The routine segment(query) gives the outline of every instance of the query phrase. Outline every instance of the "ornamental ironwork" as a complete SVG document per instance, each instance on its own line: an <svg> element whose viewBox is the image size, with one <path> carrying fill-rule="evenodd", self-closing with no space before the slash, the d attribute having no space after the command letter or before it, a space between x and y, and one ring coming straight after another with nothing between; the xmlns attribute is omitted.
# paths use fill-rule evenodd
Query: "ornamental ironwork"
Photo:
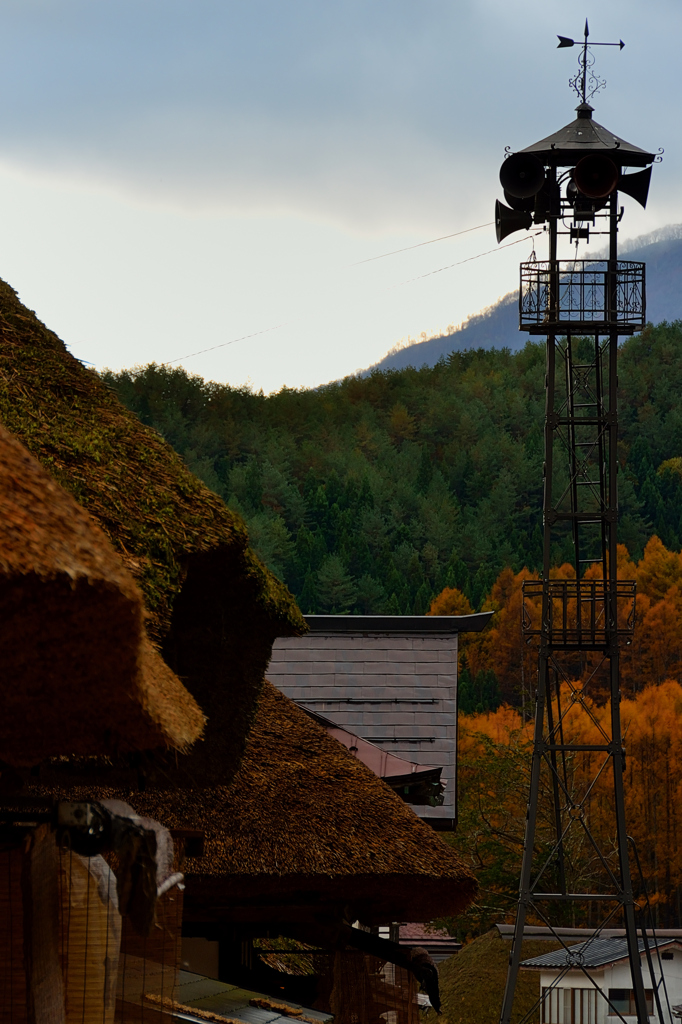
<svg viewBox="0 0 682 1024"><path fill-rule="evenodd" d="M645 322L645 263L630 261L617 261L613 267L605 260L574 260L570 261L536 261L521 264L519 301L520 329L533 333L545 334L552 330L570 329L574 333L583 330L591 333L600 328L606 331L616 330L621 334L629 334L642 329Z"/></svg>

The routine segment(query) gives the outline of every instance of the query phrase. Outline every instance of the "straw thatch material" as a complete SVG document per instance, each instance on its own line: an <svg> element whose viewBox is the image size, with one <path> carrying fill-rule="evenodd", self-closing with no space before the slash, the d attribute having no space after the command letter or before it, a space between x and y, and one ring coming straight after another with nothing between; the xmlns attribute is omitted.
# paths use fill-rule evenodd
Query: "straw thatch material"
<svg viewBox="0 0 682 1024"><path fill-rule="evenodd" d="M246 530L240 518L190 473L165 441L126 410L100 378L69 354L61 341L21 304L12 288L0 281L0 418L59 482L98 521L142 589L150 616L146 624L152 641L161 645L165 658L196 699L210 720L205 742L195 751L191 777L209 779L216 759L214 740L223 747L228 736L230 750L221 752L222 778L230 778L238 763L275 637L305 632L306 626L288 590L261 564L249 548ZM168 784L178 784L180 776L163 765Z"/></svg>
<svg viewBox="0 0 682 1024"><path fill-rule="evenodd" d="M2 715L0 719L0 759L14 765L32 765L52 755L91 754L167 746L184 749L202 734L204 721L201 709L152 647L145 633L142 595L102 531L13 436L0 426L0 663L2 667Z"/></svg>
<svg viewBox="0 0 682 1024"><path fill-rule="evenodd" d="M417 997L418 985L413 975L403 968L390 964L371 955L357 951L342 950L336 953L334 965L334 983L330 998L330 1008L334 1018L334 1024L382 1024L391 1020L397 1024L419 1024L419 1013Z"/></svg>
<svg viewBox="0 0 682 1024"><path fill-rule="evenodd" d="M156 818L168 827L201 829L206 837L204 857L186 861L185 918L197 921L260 921L289 923L360 918L366 925L394 920L424 921L460 912L475 895L476 881L451 848L378 777L272 685L266 682L241 765L232 785L169 791L151 790L122 797L134 803L138 812Z"/></svg>

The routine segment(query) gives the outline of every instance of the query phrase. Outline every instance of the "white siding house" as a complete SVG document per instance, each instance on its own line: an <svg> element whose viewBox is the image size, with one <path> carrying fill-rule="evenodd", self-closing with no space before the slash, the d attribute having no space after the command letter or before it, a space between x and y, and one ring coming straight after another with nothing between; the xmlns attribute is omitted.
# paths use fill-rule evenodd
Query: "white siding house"
<svg viewBox="0 0 682 1024"><path fill-rule="evenodd" d="M630 1024L636 1024L636 1018L626 940L622 938L594 939L525 961L521 965L522 969L540 972L541 1003L540 1024L616 1024L621 1018ZM653 981L650 973L643 941L640 937L639 944L645 993L650 1022L660 1022L654 993L657 987L663 1014L663 1024L677 1024L678 1017L672 1016L668 1008L682 1003L682 940L665 938L649 939L653 969ZM590 978L580 968L580 962L584 965ZM660 983L662 967L664 984Z"/></svg>

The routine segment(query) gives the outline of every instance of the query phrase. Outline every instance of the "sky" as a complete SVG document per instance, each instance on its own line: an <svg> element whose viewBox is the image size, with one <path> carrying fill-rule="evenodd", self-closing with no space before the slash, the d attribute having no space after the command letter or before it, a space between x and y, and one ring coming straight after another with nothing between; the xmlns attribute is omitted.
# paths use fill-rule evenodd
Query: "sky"
<svg viewBox="0 0 682 1024"><path fill-rule="evenodd" d="M283 387L314 387L369 366L401 340L448 329L515 288L519 264L536 244L539 259L546 241L519 232L498 248L491 222L505 146L520 150L573 120L577 99L567 85L576 68L577 48L556 50L557 34L580 38L588 14L592 40L625 41L625 48L595 48L596 69L608 84L593 100L595 119L629 141L655 153L662 146L646 212L628 199L621 237L630 238L682 220L679 40L682 35L682 3L668 0L420 0L0 0L0 275L80 359L99 369L167 362L212 380L271 392Z"/></svg>

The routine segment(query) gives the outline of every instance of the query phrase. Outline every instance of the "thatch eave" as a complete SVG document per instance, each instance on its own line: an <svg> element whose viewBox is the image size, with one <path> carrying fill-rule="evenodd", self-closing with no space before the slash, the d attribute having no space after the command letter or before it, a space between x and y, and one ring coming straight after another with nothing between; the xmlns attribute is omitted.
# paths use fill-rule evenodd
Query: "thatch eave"
<svg viewBox="0 0 682 1024"><path fill-rule="evenodd" d="M144 792L123 794L101 791L101 796L118 795L168 827L197 829L205 834L204 856L187 860L185 906L188 920L215 922L341 920L351 914L369 924L399 919L422 921L462 911L475 895L476 881L451 847L378 777L270 683L266 682L240 767L231 785L173 790L147 788ZM75 796L73 778L61 780L61 794ZM58 771L43 777L53 793L60 784Z"/></svg>
<svg viewBox="0 0 682 1024"><path fill-rule="evenodd" d="M144 626L143 596L102 531L11 434L0 426L0 662L2 666L2 715L0 719L0 759L15 766L31 766L53 755L115 754L165 746L184 751L201 736L205 721L200 708L149 642Z"/></svg>
<svg viewBox="0 0 682 1024"><path fill-rule="evenodd" d="M210 723L192 768L182 759L159 763L159 773L172 786L212 778L217 745L231 744L221 763L221 780L230 779L239 761L275 636L299 635L307 628L291 594L258 560L249 547L245 523L188 470L163 438L126 409L102 379L67 352L63 342L20 303L12 288L0 281L0 419L48 471L101 526L143 592L148 613L145 623L149 638L202 707ZM199 622L186 595L211 595L203 601L204 619Z"/></svg>

